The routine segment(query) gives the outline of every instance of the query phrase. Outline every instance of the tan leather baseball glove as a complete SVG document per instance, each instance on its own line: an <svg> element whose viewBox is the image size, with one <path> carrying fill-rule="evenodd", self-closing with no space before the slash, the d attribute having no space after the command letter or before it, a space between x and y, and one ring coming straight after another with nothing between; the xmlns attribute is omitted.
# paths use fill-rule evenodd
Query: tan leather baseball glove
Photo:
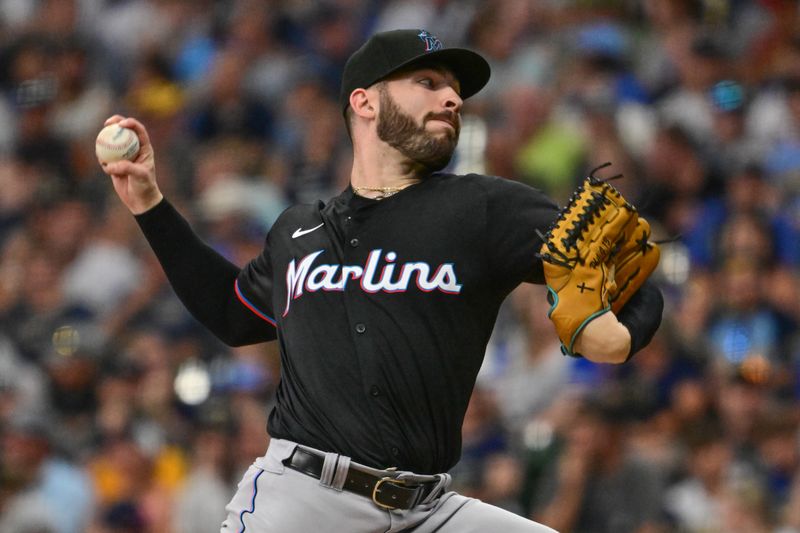
<svg viewBox="0 0 800 533"><path fill-rule="evenodd" d="M573 355L573 346L578 335L589 322L612 309L611 298L615 301L630 297L629 288L620 294L617 285L615 256L624 250L627 258L624 270L630 289L638 278L632 275L638 257L628 244L637 233L638 212L612 185L593 177L593 172L575 192L545 235L539 235L544 240L538 256L543 260L544 273L551 305L548 316L554 324L565 353Z"/></svg>

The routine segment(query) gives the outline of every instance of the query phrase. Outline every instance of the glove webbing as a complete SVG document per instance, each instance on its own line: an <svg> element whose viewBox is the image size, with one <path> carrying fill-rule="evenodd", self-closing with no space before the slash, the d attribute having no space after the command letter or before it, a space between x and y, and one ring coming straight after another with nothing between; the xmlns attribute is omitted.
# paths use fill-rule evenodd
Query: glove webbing
<svg viewBox="0 0 800 533"><path fill-rule="evenodd" d="M551 225L544 236L537 228L536 233L547 247L549 253L537 253L536 258L571 269L578 263L583 264L583 258L577 253L573 256L565 255L571 248L578 252L577 243L604 207L612 203L607 195L612 194L622 201L624 206L633 211L636 209L624 199L617 189L606 182L619 178L621 173L605 180L600 180L593 175L596 171L611 164L606 162L605 164L593 169L586 181L579 186L573 193L564 208L560 210L558 218ZM566 237L561 238L561 243L564 251L557 248L551 239L553 232L569 213L574 211L575 207L586 191L587 182L592 187L600 187L600 191L595 190L589 191L593 201L587 201L581 212L570 228L565 231Z"/></svg>

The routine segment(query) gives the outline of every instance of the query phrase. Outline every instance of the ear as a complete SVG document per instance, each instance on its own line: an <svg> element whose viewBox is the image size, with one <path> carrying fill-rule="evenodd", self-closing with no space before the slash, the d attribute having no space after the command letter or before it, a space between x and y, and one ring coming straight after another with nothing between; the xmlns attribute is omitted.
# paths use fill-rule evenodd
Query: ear
<svg viewBox="0 0 800 533"><path fill-rule="evenodd" d="M371 93L362 88L358 88L351 93L349 103L354 113L358 116L369 119L375 117L377 112Z"/></svg>

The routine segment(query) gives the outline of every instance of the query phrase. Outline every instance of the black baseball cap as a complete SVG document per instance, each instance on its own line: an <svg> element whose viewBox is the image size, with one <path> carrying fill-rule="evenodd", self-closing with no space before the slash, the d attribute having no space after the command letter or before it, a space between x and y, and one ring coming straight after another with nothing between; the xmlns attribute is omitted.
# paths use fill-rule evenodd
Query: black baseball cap
<svg viewBox="0 0 800 533"><path fill-rule="evenodd" d="M486 60L480 55L473 51L461 48L445 48L440 40L426 30L414 29L402 29L376 33L351 55L344 68L340 93L340 104L343 112L348 108L351 91L360 88L366 88L399 70L419 64L435 63L450 69L459 81L461 88L460 98L466 99L480 91L488 82L490 75L490 67Z"/></svg>

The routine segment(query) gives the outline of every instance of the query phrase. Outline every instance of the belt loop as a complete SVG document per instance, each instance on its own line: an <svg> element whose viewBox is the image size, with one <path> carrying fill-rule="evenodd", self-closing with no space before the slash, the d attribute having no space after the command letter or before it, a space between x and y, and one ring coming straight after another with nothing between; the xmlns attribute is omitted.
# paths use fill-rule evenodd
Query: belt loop
<svg viewBox="0 0 800 533"><path fill-rule="evenodd" d="M336 466L338 461L339 455L335 453L325 453L324 461L320 475L319 483L326 487L331 487L337 469Z"/></svg>
<svg viewBox="0 0 800 533"><path fill-rule="evenodd" d="M448 473L441 474L436 474L436 477L439 478L436 487L419 503L423 504L428 503L436 499L449 486L452 479L451 475Z"/></svg>
<svg viewBox="0 0 800 533"><path fill-rule="evenodd" d="M333 479L330 487L341 492L344 486L349 469L351 460L350 457L344 456L340 456Z"/></svg>

